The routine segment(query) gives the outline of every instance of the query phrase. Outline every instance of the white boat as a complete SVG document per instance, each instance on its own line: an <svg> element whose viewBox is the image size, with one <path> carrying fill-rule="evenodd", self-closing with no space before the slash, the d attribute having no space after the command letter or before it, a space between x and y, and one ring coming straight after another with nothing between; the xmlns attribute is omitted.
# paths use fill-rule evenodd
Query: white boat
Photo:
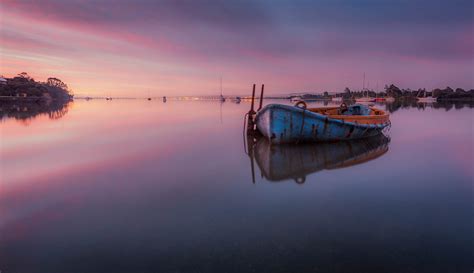
<svg viewBox="0 0 474 273"><path fill-rule="evenodd" d="M300 96L293 96L295 97L291 97L290 100L292 102L304 101L302 100L304 99Z"/></svg>
<svg viewBox="0 0 474 273"><path fill-rule="evenodd" d="M332 97L332 99L331 100L335 102L342 102L343 100L343 98L341 97Z"/></svg>
<svg viewBox="0 0 474 273"><path fill-rule="evenodd" d="M376 101L375 98L373 98L369 97L369 92L367 88L365 86L365 73L364 71L363 81L363 85L362 89L363 95L365 92L365 95L361 98L356 98L355 101L359 103L363 103L374 102Z"/></svg>
<svg viewBox="0 0 474 273"><path fill-rule="evenodd" d="M436 100L438 99L431 96L428 96L426 91L424 90L423 90L419 92L418 91L417 98L418 102L426 103L430 103L438 101ZM423 92L423 96L419 96L419 93L422 92Z"/></svg>
<svg viewBox="0 0 474 273"><path fill-rule="evenodd" d="M431 97L433 96L428 96L430 97L417 97L418 102L429 103L437 102L437 98Z"/></svg>
<svg viewBox="0 0 474 273"><path fill-rule="evenodd" d="M387 102L394 102L395 100L395 98L391 97L386 97L385 100Z"/></svg>

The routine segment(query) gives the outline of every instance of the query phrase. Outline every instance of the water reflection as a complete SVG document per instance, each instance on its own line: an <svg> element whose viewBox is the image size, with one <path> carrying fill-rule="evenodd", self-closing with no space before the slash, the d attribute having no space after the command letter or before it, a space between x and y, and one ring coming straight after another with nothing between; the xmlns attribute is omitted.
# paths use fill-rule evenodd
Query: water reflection
<svg viewBox="0 0 474 273"><path fill-rule="evenodd" d="M388 103L378 103L378 105L385 105L385 109L391 113L393 113L401 109L416 108L422 110L428 108L441 109L445 109L447 112L453 108L457 109L461 109L465 107L470 108L474 108L474 101L465 101L445 102L441 102L427 103L419 102L416 100L412 99L410 100L398 100L394 102Z"/></svg>
<svg viewBox="0 0 474 273"><path fill-rule="evenodd" d="M53 121L44 116L37 118L27 127L10 118L0 125L0 271L5 272L294 272L371 272L378 273L401 272L469 272L472 268L473 239L472 204L472 109L419 111L415 108L402 109L393 115L389 151L383 153L383 144L379 146L381 156L365 163L345 167L357 161L344 158L339 165L334 159L325 167L331 170L311 174L300 171L289 179L306 175L306 184L265 182L257 176L255 185L250 182L249 159L242 147L242 117L249 107L249 102L222 104L222 124L220 124L220 102L211 102L126 100L77 100L61 120ZM310 151L322 160L333 156L332 148L312 147ZM304 151L290 152L278 153L307 162ZM363 158L364 151L351 143L353 158ZM259 174L259 163L254 159L255 173Z"/></svg>
<svg viewBox="0 0 474 273"><path fill-rule="evenodd" d="M43 100L33 101L7 100L9 101L0 101L0 121L8 119L13 119L17 120L26 125L28 125L30 121L37 117L41 115L47 115L51 119L56 120L62 118L68 113L68 109L72 106L72 101L57 101L59 100L46 101Z"/></svg>
<svg viewBox="0 0 474 273"><path fill-rule="evenodd" d="M383 155L388 151L390 139L384 135L380 135L372 138L332 143L312 143L296 145L272 145L266 138L260 137L254 144L249 146L249 155L252 161L255 160L264 178L274 182L292 179L299 184L303 184L306 180L306 176L323 170L328 170L348 167L368 162L377 158Z"/></svg>

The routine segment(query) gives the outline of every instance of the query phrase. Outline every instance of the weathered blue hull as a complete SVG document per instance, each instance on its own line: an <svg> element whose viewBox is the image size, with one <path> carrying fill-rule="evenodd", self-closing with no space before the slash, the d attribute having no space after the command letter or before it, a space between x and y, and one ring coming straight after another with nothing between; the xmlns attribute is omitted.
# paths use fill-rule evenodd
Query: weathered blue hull
<svg viewBox="0 0 474 273"><path fill-rule="evenodd" d="M306 142L329 141L347 140L364 138L374 136L381 134L383 129L389 125L388 123L382 124L360 124L352 122L345 122L342 120L329 118L328 116L313 112L297 107L278 104L270 104L261 109L256 115L255 122L259 131L273 143L287 143Z"/></svg>

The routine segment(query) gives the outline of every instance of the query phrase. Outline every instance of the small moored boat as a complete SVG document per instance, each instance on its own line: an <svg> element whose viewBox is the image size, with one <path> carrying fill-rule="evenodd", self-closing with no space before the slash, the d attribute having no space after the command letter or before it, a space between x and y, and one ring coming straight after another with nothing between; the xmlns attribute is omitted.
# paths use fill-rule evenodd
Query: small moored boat
<svg viewBox="0 0 474 273"><path fill-rule="evenodd" d="M344 103L337 107L306 108L306 103L301 101L294 106L275 104L269 104L257 112L255 119L255 124L260 132L273 143L288 143L330 141L357 139L375 136L381 134L383 129L390 125L389 115L385 111L359 104L348 106Z"/></svg>

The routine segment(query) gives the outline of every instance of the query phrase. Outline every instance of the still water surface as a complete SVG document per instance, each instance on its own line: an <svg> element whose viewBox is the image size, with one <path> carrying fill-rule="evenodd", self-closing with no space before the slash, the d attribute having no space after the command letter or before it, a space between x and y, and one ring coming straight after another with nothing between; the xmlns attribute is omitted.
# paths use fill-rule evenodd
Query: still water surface
<svg viewBox="0 0 474 273"><path fill-rule="evenodd" d="M77 100L67 109L50 117L41 115L25 120L4 117L0 123L0 182L0 272L309 272L471 272L473 267L473 113L473 108L405 107L391 113L392 126L389 139L345 144L272 147L262 140L251 146L243 145L243 116L250 106L245 101L240 104L211 102L120 100Z"/></svg>

